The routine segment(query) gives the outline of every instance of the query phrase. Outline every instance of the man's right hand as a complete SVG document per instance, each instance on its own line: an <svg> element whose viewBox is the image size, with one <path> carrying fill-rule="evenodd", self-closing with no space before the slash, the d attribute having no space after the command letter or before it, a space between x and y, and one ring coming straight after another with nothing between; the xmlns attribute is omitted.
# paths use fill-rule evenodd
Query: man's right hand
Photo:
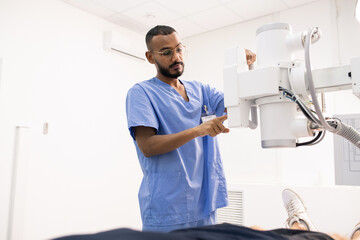
<svg viewBox="0 0 360 240"><path fill-rule="evenodd" d="M214 137L217 135L221 133L228 133L230 130L223 125L223 122L227 119L227 115L223 115L225 116L218 117L203 123L196 127L195 128L198 134L198 136L202 137L208 135L212 136L210 137Z"/></svg>

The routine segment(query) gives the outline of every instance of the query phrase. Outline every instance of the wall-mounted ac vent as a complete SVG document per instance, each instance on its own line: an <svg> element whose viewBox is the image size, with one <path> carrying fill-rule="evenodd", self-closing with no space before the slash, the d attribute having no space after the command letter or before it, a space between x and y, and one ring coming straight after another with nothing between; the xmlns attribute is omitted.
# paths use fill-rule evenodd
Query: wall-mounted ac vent
<svg viewBox="0 0 360 240"><path fill-rule="evenodd" d="M107 31L105 32L104 33L104 49L108 51L112 51L127 55L128 56L145 61L145 55L144 57L145 52L144 47L145 43L140 43L133 38L125 34L121 34L117 32L111 31Z"/></svg>
<svg viewBox="0 0 360 240"><path fill-rule="evenodd" d="M217 210L217 222L220 223L228 223L238 225L243 225L243 192L241 191L228 191L229 203L228 207L221 208Z"/></svg>

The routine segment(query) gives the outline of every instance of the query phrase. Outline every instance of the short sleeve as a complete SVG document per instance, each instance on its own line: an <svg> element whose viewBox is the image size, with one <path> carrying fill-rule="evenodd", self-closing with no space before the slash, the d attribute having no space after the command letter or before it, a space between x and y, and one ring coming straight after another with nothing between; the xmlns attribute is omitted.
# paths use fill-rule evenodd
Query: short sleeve
<svg viewBox="0 0 360 240"><path fill-rule="evenodd" d="M215 88L211 87L209 87L211 86L207 84L202 86L203 90L204 104L211 108L211 111L214 111L217 117L224 115L225 108L224 103L224 96L223 92L220 91Z"/></svg>
<svg viewBox="0 0 360 240"><path fill-rule="evenodd" d="M128 128L133 139L135 140L134 127L140 126L151 127L158 131L159 125L157 117L152 104L149 98L143 88L138 84L136 84L129 90L127 95L126 102L126 112L127 116Z"/></svg>

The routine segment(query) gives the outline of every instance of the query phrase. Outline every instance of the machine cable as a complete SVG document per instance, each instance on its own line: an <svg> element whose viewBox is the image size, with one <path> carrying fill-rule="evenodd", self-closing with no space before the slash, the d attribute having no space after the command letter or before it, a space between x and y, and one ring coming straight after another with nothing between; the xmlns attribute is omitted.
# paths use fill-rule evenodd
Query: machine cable
<svg viewBox="0 0 360 240"><path fill-rule="evenodd" d="M360 133L355 129L353 127L342 122L338 119L325 119L321 111L317 98L313 80L311 68L310 53L310 48L311 42L319 39L321 35L320 31L318 27L313 27L306 35L304 43L305 43L305 59L306 75L309 85L309 89L311 97L316 113L323 128L335 134L337 134L345 138L354 144L358 148L360 149Z"/></svg>
<svg viewBox="0 0 360 240"><path fill-rule="evenodd" d="M317 144L323 140L325 136L326 131L322 130L324 131L319 131L315 137L311 140L307 142L297 143L296 142L296 147L301 146L312 146Z"/></svg>
<svg viewBox="0 0 360 240"><path fill-rule="evenodd" d="M280 91L283 91L283 95L287 98L291 100L298 105L299 108L307 119L313 123L314 123L316 127L321 126L321 124L318 118L313 114L311 109L309 109L303 101L296 95L290 90L286 89L282 87L278 87ZM311 140L306 142L298 143L296 143L296 147L301 146L307 146L314 145L320 142L324 139L325 134L325 130L323 130L318 132L316 136Z"/></svg>

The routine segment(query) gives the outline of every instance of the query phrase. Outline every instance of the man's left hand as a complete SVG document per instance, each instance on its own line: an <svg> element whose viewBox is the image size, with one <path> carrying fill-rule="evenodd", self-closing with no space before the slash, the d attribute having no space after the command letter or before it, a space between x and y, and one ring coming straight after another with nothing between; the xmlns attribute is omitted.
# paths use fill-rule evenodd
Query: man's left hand
<svg viewBox="0 0 360 240"><path fill-rule="evenodd" d="M249 66L255 62L256 60L256 54L251 51L247 49L245 49L246 54L247 64Z"/></svg>

